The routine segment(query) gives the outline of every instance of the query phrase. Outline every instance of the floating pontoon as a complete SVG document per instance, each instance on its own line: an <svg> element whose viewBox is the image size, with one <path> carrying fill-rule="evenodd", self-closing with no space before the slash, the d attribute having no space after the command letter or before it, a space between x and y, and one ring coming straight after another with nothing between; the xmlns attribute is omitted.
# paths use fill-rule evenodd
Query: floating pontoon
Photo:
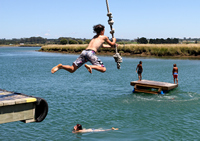
<svg viewBox="0 0 200 141"><path fill-rule="evenodd" d="M141 92L145 93L158 94L162 94L166 93L166 92L171 90L179 86L176 84L164 82L153 81L147 80L142 80L140 81L134 81L130 82L130 85L134 86L133 92Z"/></svg>
<svg viewBox="0 0 200 141"><path fill-rule="evenodd" d="M48 105L46 101L44 99L26 95L21 93L12 92L0 89L0 124L5 123L17 121L21 121L26 123L31 122L40 122L44 120L48 112Z"/></svg>

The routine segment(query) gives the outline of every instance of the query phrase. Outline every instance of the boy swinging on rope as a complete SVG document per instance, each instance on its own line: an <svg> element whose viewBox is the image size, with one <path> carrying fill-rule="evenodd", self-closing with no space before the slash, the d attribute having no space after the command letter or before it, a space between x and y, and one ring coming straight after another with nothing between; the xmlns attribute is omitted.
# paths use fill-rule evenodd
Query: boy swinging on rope
<svg viewBox="0 0 200 141"><path fill-rule="evenodd" d="M72 66L59 64L56 66L52 68L51 72L54 73L60 69L62 69L66 70L71 73L75 72L75 71L85 63L88 61L92 63L92 65L85 64L85 66L90 73L92 73L92 69L94 69L101 72L105 72L106 70L106 69L100 59L95 55L97 51L100 47L108 48L110 47L114 47L114 46L116 42L116 38L112 38L112 41L110 41L108 37L104 35L105 29L106 28L102 25L100 24L93 26L94 33L96 33L96 34L90 42L88 46L85 50L83 50L79 57L73 62ZM107 42L108 44L109 45L105 45L102 43Z"/></svg>

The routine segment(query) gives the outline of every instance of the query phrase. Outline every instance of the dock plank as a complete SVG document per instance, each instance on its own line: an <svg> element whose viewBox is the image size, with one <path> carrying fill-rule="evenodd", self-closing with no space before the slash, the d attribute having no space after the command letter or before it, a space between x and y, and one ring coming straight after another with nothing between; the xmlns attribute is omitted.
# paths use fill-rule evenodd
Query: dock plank
<svg viewBox="0 0 200 141"><path fill-rule="evenodd" d="M0 89L0 124L17 121L21 121L26 123L33 122L39 122L43 121L46 116L48 112L48 105L46 101L44 99L27 95L22 93L13 92Z"/></svg>

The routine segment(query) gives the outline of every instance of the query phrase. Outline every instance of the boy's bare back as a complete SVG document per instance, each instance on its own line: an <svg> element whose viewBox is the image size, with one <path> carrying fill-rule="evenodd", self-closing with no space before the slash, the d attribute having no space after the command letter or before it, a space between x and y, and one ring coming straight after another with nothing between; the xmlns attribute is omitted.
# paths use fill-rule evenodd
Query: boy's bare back
<svg viewBox="0 0 200 141"><path fill-rule="evenodd" d="M176 67L174 67L173 70L174 73L178 73L178 68Z"/></svg>

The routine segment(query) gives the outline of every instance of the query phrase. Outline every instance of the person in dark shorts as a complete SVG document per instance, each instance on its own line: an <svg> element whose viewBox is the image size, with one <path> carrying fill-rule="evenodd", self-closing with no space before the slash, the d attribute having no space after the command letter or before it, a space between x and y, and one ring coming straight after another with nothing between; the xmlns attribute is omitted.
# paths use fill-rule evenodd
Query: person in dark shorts
<svg viewBox="0 0 200 141"><path fill-rule="evenodd" d="M136 68L136 73L138 73L138 76L139 80L137 81L141 81L142 79L142 71L143 73L142 61L140 61Z"/></svg>
<svg viewBox="0 0 200 141"><path fill-rule="evenodd" d="M101 47L107 48L112 47L114 47L116 42L116 38L112 38L112 41L110 41L108 37L104 35L105 29L106 28L102 25L100 24L93 26L94 33L96 33L96 34L90 42L87 48L84 50L82 52L75 62L73 62L72 66L59 64L56 66L52 68L51 72L54 73L60 69L62 69L66 70L71 73L75 72L75 71L85 63L89 61L90 63L91 61L92 65L85 64L85 66L90 73L92 73L92 69L94 69L101 72L105 72L106 70L106 69L101 61L96 55L97 50ZM103 44L105 41L108 45Z"/></svg>

